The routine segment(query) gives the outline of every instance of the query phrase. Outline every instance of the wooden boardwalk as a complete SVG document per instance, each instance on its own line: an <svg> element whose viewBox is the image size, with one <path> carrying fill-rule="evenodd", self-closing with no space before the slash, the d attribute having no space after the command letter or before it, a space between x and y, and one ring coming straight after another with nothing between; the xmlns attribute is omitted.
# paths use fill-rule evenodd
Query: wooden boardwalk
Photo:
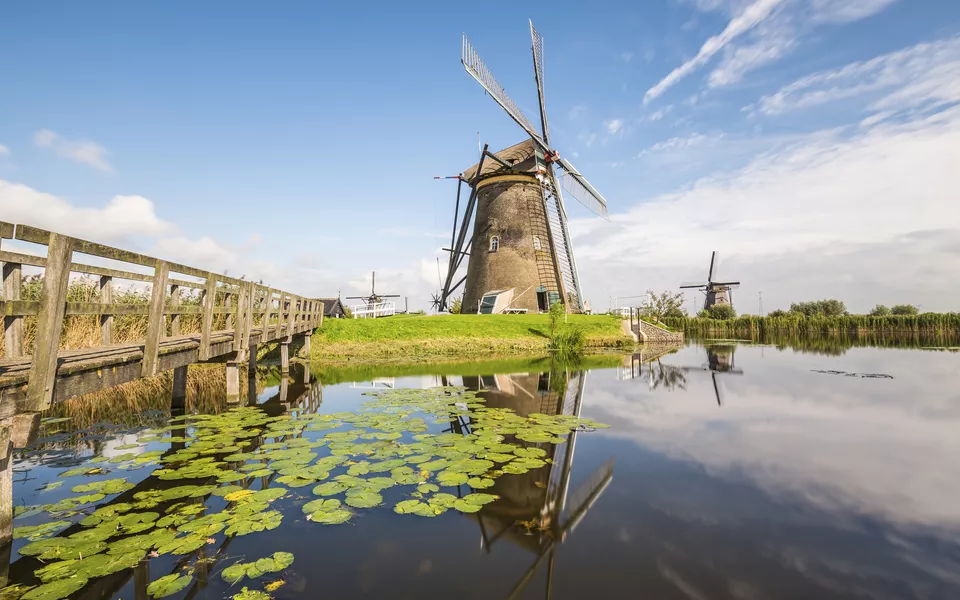
<svg viewBox="0 0 960 600"><path fill-rule="evenodd" d="M19 412L42 411L54 403L174 369L174 399L186 381L186 365L207 361L225 362L228 398L239 398L239 365L256 359L258 345L271 342L280 343L282 366L287 369L290 343L301 338L309 353L309 336L322 322L322 302L251 282L27 226L0 222L0 241L14 239L46 247L46 257L0 250L0 260L3 264L3 298L0 302L4 336L4 356L0 361L0 421ZM59 350L65 317L85 315L99 320L100 346L77 350ZM139 315L146 318L146 337L142 342L114 344L114 317L121 315ZM67 294L71 273L98 277L100 302L68 302ZM38 267L44 270L42 294L40 300L21 300L22 267ZM149 302L133 304L114 301L116 280L150 287ZM152 274L74 262L76 253L95 258L92 262L117 263L152 269ZM181 334L181 319L188 314L200 319L200 332ZM33 348L24 345L24 319L36 318ZM184 290L192 290L199 303L180 303Z"/></svg>

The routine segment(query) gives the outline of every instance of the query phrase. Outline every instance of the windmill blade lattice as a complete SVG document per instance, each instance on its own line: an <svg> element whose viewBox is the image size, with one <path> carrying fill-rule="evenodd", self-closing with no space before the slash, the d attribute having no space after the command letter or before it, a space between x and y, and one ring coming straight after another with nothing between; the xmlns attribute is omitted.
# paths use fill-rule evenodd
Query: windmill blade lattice
<svg viewBox="0 0 960 600"><path fill-rule="evenodd" d="M547 151L547 146L531 122L516 105L483 62L468 39L464 34L462 44L462 63L465 69L493 98L543 149Z"/></svg>
<svg viewBox="0 0 960 600"><path fill-rule="evenodd" d="M547 220L561 277L568 297L563 299L565 303L571 301L571 294L576 296L573 308L578 311L582 311L582 297L577 269L572 249L561 193L555 175L550 170L549 177L544 178L541 186L545 205Z"/></svg>
<svg viewBox="0 0 960 600"><path fill-rule="evenodd" d="M558 158L557 162L563 169L562 181L564 189L579 202L597 215L609 220L606 200L576 169L570 162L563 158Z"/></svg>

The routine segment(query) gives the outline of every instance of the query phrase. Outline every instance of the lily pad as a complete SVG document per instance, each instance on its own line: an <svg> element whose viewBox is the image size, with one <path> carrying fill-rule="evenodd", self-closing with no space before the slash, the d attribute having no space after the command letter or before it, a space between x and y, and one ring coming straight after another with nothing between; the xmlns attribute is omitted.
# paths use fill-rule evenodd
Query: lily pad
<svg viewBox="0 0 960 600"><path fill-rule="evenodd" d="M160 598L172 595L186 588L193 579L192 573L188 575L181 575L177 573L173 573L168 575L164 576L149 584L146 591L152 598Z"/></svg>

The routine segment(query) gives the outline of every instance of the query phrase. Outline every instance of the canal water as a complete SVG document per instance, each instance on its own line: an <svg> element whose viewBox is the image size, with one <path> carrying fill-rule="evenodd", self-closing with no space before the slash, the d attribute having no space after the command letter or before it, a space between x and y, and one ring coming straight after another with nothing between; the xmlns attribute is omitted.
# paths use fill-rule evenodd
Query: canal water
<svg viewBox="0 0 960 600"><path fill-rule="evenodd" d="M89 580L71 598L148 598L147 585L167 575L184 587L169 598L231 598L245 588L277 598L453 598L860 599L960 599L960 356L950 350L863 347L809 349L707 340L671 352L585 359L581 364L560 364L547 359L347 369L315 368L308 385L303 373L262 381L251 407L231 412L221 403L204 403L204 410L230 416L213 437L248 453L280 452L255 461L203 450L203 419L179 418L168 428L170 414L150 410L125 423L90 422L89 415L46 416L39 439L16 453L13 469L17 535L39 531L24 528L60 521L47 540L67 539L141 511L168 517L166 535L192 540L183 523L259 503L237 536L211 526L199 548L139 548L156 556L132 569L94 565L111 572L97 578L69 563L62 573ZM79 559L76 543L48 544L49 559L20 555L31 541L20 537L0 569L12 586L0 598L14 597L40 581L35 572L54 562ZM564 421L570 433L509 433L498 443L488 437L506 408L533 424L537 415L578 414L583 422ZM449 479L436 490L416 486L437 481L432 461L456 451L474 453L479 442L501 446L467 459L470 483ZM79 547L106 557L123 537L165 535L157 517L141 527L128 517L104 544ZM373 489L372 499L326 486L348 471L353 478L395 478L396 486ZM438 443L429 459L404 455L380 474L370 466L404 443L424 454L423 444ZM224 578L276 552L291 553L234 583ZM103 497L87 504L68 502L120 477ZM163 491L188 484L198 487L195 497L170 499ZM476 465L505 453L521 461L516 473L506 472L511 461ZM180 463L162 460L199 443L199 450ZM358 506L316 507L318 500L346 501L350 493ZM246 497L244 490L285 489L286 495ZM392 421L419 418L424 426L394 427ZM192 468L191 478L170 479L170 470ZM362 442L376 445L378 456L363 455ZM401 512L409 508L419 504L429 516ZM328 469L324 480L297 483ZM286 470L274 468L281 460L294 461ZM204 469L219 463L219 478ZM340 452L339 465L324 458Z"/></svg>

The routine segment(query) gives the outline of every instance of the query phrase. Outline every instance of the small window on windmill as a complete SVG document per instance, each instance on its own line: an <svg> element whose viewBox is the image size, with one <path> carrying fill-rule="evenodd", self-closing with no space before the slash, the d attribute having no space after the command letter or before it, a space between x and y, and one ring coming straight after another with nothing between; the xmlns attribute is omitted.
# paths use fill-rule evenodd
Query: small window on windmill
<svg viewBox="0 0 960 600"><path fill-rule="evenodd" d="M541 251L542 249L541 241L539 237L534 235L533 240L533 246L535 251Z"/></svg>
<svg viewBox="0 0 960 600"><path fill-rule="evenodd" d="M491 252L496 252L499 248L499 237L495 235L490 237L490 246L489 248Z"/></svg>

